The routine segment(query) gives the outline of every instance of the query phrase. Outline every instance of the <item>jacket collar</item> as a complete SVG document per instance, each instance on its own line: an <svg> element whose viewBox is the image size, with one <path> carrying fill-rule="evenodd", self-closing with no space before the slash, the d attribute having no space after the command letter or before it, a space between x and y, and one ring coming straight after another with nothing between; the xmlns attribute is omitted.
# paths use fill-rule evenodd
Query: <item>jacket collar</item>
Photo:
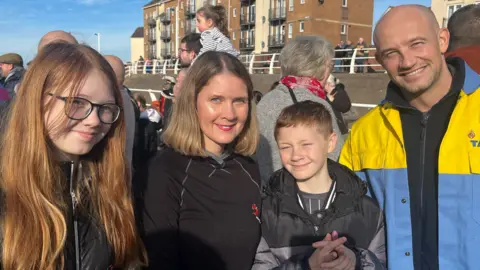
<svg viewBox="0 0 480 270"><path fill-rule="evenodd" d="M356 201L358 200L367 193L367 188L365 183L353 172L346 167L332 160L328 159L327 164L330 176L333 178L336 183L335 194L336 194L335 199L331 205L331 209L344 210L348 208L352 205L352 201ZM279 197L283 202L281 211L284 212L290 213L308 218L308 216L304 210L303 212L298 200L298 188L295 178L284 168L274 173L265 189L265 194L272 196Z"/></svg>
<svg viewBox="0 0 480 270"><path fill-rule="evenodd" d="M466 81L466 66L467 66L463 60L459 58L454 57L447 59L447 65L452 76L452 82L449 93L443 98L445 98L453 94L457 94L458 95L464 86L464 82ZM387 87L387 91L385 100L382 103L388 102L392 104L396 107L401 108L414 109L404 97L402 93L400 88L392 81L390 81ZM478 74L477 76L477 87L478 85Z"/></svg>
<svg viewBox="0 0 480 270"><path fill-rule="evenodd" d="M463 89L466 94L470 94L477 90L480 86L480 75L469 65L465 61L465 79L463 87Z"/></svg>

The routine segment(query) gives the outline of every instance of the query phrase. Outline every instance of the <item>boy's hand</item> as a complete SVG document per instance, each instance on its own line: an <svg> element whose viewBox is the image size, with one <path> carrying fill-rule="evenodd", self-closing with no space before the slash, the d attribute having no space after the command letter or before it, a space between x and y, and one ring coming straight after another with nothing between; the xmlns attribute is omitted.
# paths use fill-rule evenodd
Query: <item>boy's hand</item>
<svg viewBox="0 0 480 270"><path fill-rule="evenodd" d="M337 253L338 252L339 256L338 258L330 262L326 262L322 263L318 269L327 270L354 270L356 265L356 257L353 251L349 249L342 244L342 245L336 248Z"/></svg>
<svg viewBox="0 0 480 270"><path fill-rule="evenodd" d="M312 244L313 247L316 248L315 252L310 256L309 261L310 268L313 270L317 270L324 269L320 266L324 263L334 262L339 256L338 251L335 250L342 246L346 242L346 238L343 237L339 239L332 241L332 236L328 233L324 240ZM343 249L338 249L341 250Z"/></svg>

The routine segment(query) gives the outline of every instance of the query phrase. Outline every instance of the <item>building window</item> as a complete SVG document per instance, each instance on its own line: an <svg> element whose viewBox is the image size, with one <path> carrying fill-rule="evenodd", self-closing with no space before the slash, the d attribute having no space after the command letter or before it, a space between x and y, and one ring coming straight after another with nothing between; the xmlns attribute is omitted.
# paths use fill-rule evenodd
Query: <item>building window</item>
<svg viewBox="0 0 480 270"><path fill-rule="evenodd" d="M300 28L299 26L299 32L304 32L304 21L300 21L300 26L299 24Z"/></svg>
<svg viewBox="0 0 480 270"><path fill-rule="evenodd" d="M180 6L183 11L184 7L183 1L182 1Z"/></svg>
<svg viewBox="0 0 480 270"><path fill-rule="evenodd" d="M236 40L236 33L234 32L232 32L232 40Z"/></svg>
<svg viewBox="0 0 480 270"><path fill-rule="evenodd" d="M449 5L447 9L448 10L447 19L449 19L452 15L455 12L459 9L462 8L463 5L461 4L458 4L454 5Z"/></svg>
<svg viewBox="0 0 480 270"><path fill-rule="evenodd" d="M243 40L244 38L244 32L242 31L240 31L241 36L240 39Z"/></svg>
<svg viewBox="0 0 480 270"><path fill-rule="evenodd" d="M294 24L290 23L288 25L288 37L290 40L293 36L293 25Z"/></svg>
<svg viewBox="0 0 480 270"><path fill-rule="evenodd" d="M341 27L341 33L342 35L346 35L347 30L347 26L344 24L342 24Z"/></svg>
<svg viewBox="0 0 480 270"><path fill-rule="evenodd" d="M233 8L233 17L236 17L236 8Z"/></svg>
<svg viewBox="0 0 480 270"><path fill-rule="evenodd" d="M305 4L305 0L300 0L300 4Z"/></svg>
<svg viewBox="0 0 480 270"><path fill-rule="evenodd" d="M294 11L294 0L289 0L289 11Z"/></svg>
<svg viewBox="0 0 480 270"><path fill-rule="evenodd" d="M347 0L342 0L342 7L347 7Z"/></svg>

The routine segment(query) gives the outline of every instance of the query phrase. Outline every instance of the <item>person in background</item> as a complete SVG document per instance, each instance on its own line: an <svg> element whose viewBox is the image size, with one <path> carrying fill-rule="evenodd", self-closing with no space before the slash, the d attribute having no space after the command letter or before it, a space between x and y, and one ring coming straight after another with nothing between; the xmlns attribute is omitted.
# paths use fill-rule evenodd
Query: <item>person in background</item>
<svg viewBox="0 0 480 270"><path fill-rule="evenodd" d="M358 65L357 68L357 73L363 73L364 71L364 67L365 63L367 63L366 59L362 58L368 56L368 51L363 49L367 48L367 44L365 43L364 39L360 37L356 46L357 51L356 55L355 64Z"/></svg>
<svg viewBox="0 0 480 270"><path fill-rule="evenodd" d="M136 147L134 150L135 162L135 167L143 169L150 159L157 153L158 141L158 132L162 127L162 118L159 112L152 108L148 108L146 104L146 99L140 94L138 93L134 95L134 98L137 103L141 113L140 114L137 126L137 139L135 143Z"/></svg>
<svg viewBox="0 0 480 270"><path fill-rule="evenodd" d="M165 127L167 126L170 119L170 117L174 100L174 90L176 83L176 81L174 77L170 76L164 76L164 80L163 91L161 95L162 104L161 107L161 112L163 116L163 126Z"/></svg>
<svg viewBox="0 0 480 270"><path fill-rule="evenodd" d="M266 184L272 173L280 169L282 166L278 149L275 142L274 133L275 122L283 109L298 101L311 100L325 105L332 115L332 119L334 119L333 128L339 139L334 151L329 154L330 159L337 160L343 143L343 139L336 120L335 115L330 105L326 100L326 93L324 87L333 67L333 61L334 51L332 46L324 37L318 36L299 36L285 45L280 54L281 72L282 79L275 89L265 94L257 106L257 116L259 123L261 135L261 140L256 155L259 165L262 178L262 184Z"/></svg>
<svg viewBox="0 0 480 270"><path fill-rule="evenodd" d="M209 51L198 58L190 68L188 74L183 83L182 92L173 108L172 119L164 134L164 141L168 147L162 150L150 163L148 170L134 182L139 184L135 190L139 196L137 202L139 222L150 261L149 269L188 270L206 269L211 270L250 270L261 235L260 218L261 205L260 178L257 164L250 157L255 151L259 138L253 102L253 84L246 68L238 59L227 53Z"/></svg>
<svg viewBox="0 0 480 270"><path fill-rule="evenodd" d="M129 165L130 170L134 169L132 165L133 163L133 151L135 135L136 123L135 112L133 104L132 104L130 95L124 85L125 75L125 70L122 59L112 55L106 55L105 58L109 63L113 69L116 75L117 83L122 95L122 105L125 118L126 130L126 134L125 151L126 159Z"/></svg>
<svg viewBox="0 0 480 270"><path fill-rule="evenodd" d="M14 53L8 53L0 56L0 71L4 77L0 82L3 86L9 93L10 99L14 99L18 86L24 75L25 71L23 67L23 61L22 57L18 54Z"/></svg>
<svg viewBox="0 0 480 270"><path fill-rule="evenodd" d="M12 103L8 128L2 137L0 163L1 213L1 233L1 269L134 269L146 264L147 260L136 227L129 183L129 172L124 159L125 124L121 106L122 99L113 70L108 63L99 53L87 46L62 43L46 45L33 61L18 90L16 102Z"/></svg>
<svg viewBox="0 0 480 270"><path fill-rule="evenodd" d="M334 150L337 137L332 128L333 120L325 106L319 103L307 100L285 107L275 125L275 137L281 156L283 167L272 176L266 188L262 202L262 239L258 248L253 270L288 269L336 269L341 270L366 269L385 270L386 254L383 215L377 203L366 195L367 187L356 174L344 166L327 158L328 153Z"/></svg>
<svg viewBox="0 0 480 270"><path fill-rule="evenodd" d="M177 98L180 96L181 88L185 77L187 72L187 68L182 68L179 72L176 79L176 83L173 88L173 103L175 103Z"/></svg>
<svg viewBox="0 0 480 270"><path fill-rule="evenodd" d="M234 48L229 36L227 20L227 12L224 6L220 5L206 5L196 11L197 28L201 33L201 38L200 40L202 47L198 56L208 51L212 51L225 52L237 57L240 53Z"/></svg>
<svg viewBox="0 0 480 270"><path fill-rule="evenodd" d="M344 68L342 67L343 63L343 59L341 58L344 58L346 54L346 51L342 51L346 46L344 41L342 40L335 48L335 58L337 58L337 60L335 60L335 72L337 73L341 72Z"/></svg>
<svg viewBox="0 0 480 270"><path fill-rule="evenodd" d="M182 38L178 51L178 56L182 68L189 67L194 60L199 54L201 49L202 49L202 45L200 41L201 37L200 34L196 33L191 33Z"/></svg>
<svg viewBox="0 0 480 270"><path fill-rule="evenodd" d="M335 114L336 120L342 135L348 134L348 127L344 120L343 113L347 113L351 108L351 102L343 84L335 77L331 73L325 86L325 90L327 94L327 100L330 104Z"/></svg>
<svg viewBox="0 0 480 270"><path fill-rule="evenodd" d="M448 29L450 33L449 47L445 57L459 57L466 61L471 68L476 71L477 74L480 74L480 5L476 4L471 4L463 7L453 13L448 22Z"/></svg>
<svg viewBox="0 0 480 270"><path fill-rule="evenodd" d="M349 39L346 44L344 49L346 50L345 53L345 57L347 57L347 59L344 59L344 63L345 67L344 68L345 72L350 72L350 67L353 54L353 50L354 48L352 43Z"/></svg>
<svg viewBox="0 0 480 270"><path fill-rule="evenodd" d="M479 242L475 236L480 235L480 150L478 146L480 105L480 77L460 58L445 58L444 54L448 48L449 30L440 27L431 9L420 5L404 5L394 7L379 20L374 32L377 60L388 73L391 80L387 87L385 101L355 122L340 157L340 162L354 171L365 180L369 187L371 196L376 198L384 211L387 231L388 269L393 270L434 269L477 269L480 255Z"/></svg>
<svg viewBox="0 0 480 270"><path fill-rule="evenodd" d="M38 47L38 53L42 49L47 45L51 43L58 42L63 42L71 44L78 44L78 42L74 36L70 33L62 30L54 30L56 31L51 31L44 35L39 42Z"/></svg>

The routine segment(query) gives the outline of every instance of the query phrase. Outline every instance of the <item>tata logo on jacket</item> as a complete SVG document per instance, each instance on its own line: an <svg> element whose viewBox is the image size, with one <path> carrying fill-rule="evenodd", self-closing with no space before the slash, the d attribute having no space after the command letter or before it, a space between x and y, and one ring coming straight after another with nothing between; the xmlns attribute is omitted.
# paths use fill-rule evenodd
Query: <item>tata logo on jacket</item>
<svg viewBox="0 0 480 270"><path fill-rule="evenodd" d="M480 147L480 141L478 140L472 140L474 139L476 135L472 129L468 135L468 136L470 139L470 141L472 145L472 147Z"/></svg>

